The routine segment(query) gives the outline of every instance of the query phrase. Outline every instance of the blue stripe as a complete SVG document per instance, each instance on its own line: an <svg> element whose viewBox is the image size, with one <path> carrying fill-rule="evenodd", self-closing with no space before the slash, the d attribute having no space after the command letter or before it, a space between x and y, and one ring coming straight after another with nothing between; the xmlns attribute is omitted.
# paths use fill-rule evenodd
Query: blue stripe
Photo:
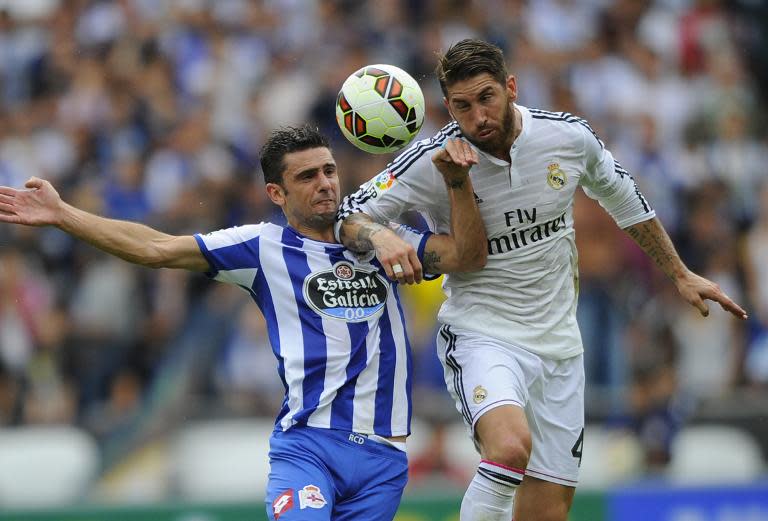
<svg viewBox="0 0 768 521"><path fill-rule="evenodd" d="M303 297L303 287L304 281L311 272L307 260L307 254L300 249L304 243L292 231L286 228L283 232L282 239L283 245L282 249L283 257L287 267L298 309L296 311L301 318L301 326L304 354L303 404L302 409L294 418L295 422L300 425L305 424L309 416L317 409L325 378L325 368L327 361L327 344L321 318L309 308Z"/></svg>
<svg viewBox="0 0 768 521"><path fill-rule="evenodd" d="M258 244L258 238L254 238L247 241L237 243L210 250L209 251L202 238L196 235L195 238L204 256L212 269L208 276L214 276L220 271L225 271L235 269L246 269L259 268L258 253L256 244Z"/></svg>
<svg viewBox="0 0 768 521"><path fill-rule="evenodd" d="M353 430L354 406L355 389L359 375L366 367L367 359L366 340L369 330L367 322L351 323L347 322L347 326L350 339L353 343L350 347L350 359L346 369L346 378L344 384L339 388L331 406L331 413L330 428L349 431ZM339 248L326 248L331 264L346 260Z"/></svg>
<svg viewBox="0 0 768 521"><path fill-rule="evenodd" d="M285 391L284 399L276 420L275 424L279 425L280 420L288 413L288 385L285 376L285 369L284 358L281 354L281 341L279 333L278 322L273 299L264 272L261 268L260 256L261 250L261 243L258 239L253 241L252 248L253 254L259 267L250 294L263 314L266 324L269 341L278 363L278 374L283 384Z"/></svg>
<svg viewBox="0 0 768 521"><path fill-rule="evenodd" d="M392 436L392 416L396 354L396 348L390 320L385 306L385 311L383 312L379 321L379 348L380 354L379 359L378 382L375 400L374 427L374 432L382 436ZM394 287L390 287L391 291L394 291Z"/></svg>
<svg viewBox="0 0 768 521"><path fill-rule="evenodd" d="M398 312L400 317L400 321L403 328L406 345L406 392L408 413L407 418L407 431L409 435L412 416L412 382L413 370L412 351L408 335L406 331L406 322L398 291L393 287L395 299L396 299Z"/></svg>

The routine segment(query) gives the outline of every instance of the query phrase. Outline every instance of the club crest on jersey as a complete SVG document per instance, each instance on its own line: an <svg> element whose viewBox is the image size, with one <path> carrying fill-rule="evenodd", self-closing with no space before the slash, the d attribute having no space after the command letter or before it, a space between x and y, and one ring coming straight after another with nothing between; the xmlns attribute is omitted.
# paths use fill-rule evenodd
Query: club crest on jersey
<svg viewBox="0 0 768 521"><path fill-rule="evenodd" d="M324 316L349 322L359 322L367 320L379 314L383 308L389 292L389 283L374 269L361 269L346 261L339 261L329 269L314 273L305 279L303 290L303 296L308 305L318 313Z"/></svg>
<svg viewBox="0 0 768 521"><path fill-rule="evenodd" d="M388 189L394 184L396 177L388 170L381 173L373 180L374 185L379 191L383 191Z"/></svg>
<svg viewBox="0 0 768 521"><path fill-rule="evenodd" d="M327 503L320 490L320 488L314 485L307 485L298 492L300 504L300 509L310 508L317 509L324 507Z"/></svg>
<svg viewBox="0 0 768 521"><path fill-rule="evenodd" d="M561 169L559 163L551 163L547 168L548 172L547 177L547 182L550 187L556 190L562 189L565 185L567 180L567 176L565 172Z"/></svg>
<svg viewBox="0 0 768 521"><path fill-rule="evenodd" d="M280 516L289 510L294 507L293 493L293 489L288 489L282 493L273 501L272 506L274 518L276 521L279 520Z"/></svg>
<svg viewBox="0 0 768 521"><path fill-rule="evenodd" d="M487 390L480 385L479 385L474 388L473 393L473 399L474 403L479 404L484 401L487 397Z"/></svg>

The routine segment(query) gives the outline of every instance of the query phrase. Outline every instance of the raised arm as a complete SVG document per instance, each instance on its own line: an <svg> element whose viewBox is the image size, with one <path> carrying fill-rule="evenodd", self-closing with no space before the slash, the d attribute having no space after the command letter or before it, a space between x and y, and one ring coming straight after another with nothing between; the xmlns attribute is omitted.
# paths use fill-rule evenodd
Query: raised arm
<svg viewBox="0 0 768 521"><path fill-rule="evenodd" d="M465 141L460 139L449 139L444 148L439 149L432 157L432 161L443 176L451 203L451 235L435 234L428 239L423 257L423 270L430 273L442 273L475 271L484 267L487 260L487 240L484 225L478 209L469 173L470 167L478 162L477 152Z"/></svg>
<svg viewBox="0 0 768 521"><path fill-rule="evenodd" d="M443 175L451 205L451 235L435 234L428 239L424 254L425 269L431 273L443 273L478 270L484 266L487 258L487 243L485 231L477 206L468 171L478 160L477 153L465 140L451 139L432 156L433 163ZM412 246L397 236L389 227L375 222L365 213L355 213L344 220L340 228L340 240L349 248L355 251L375 250L376 255L390 278L406 283L421 282L423 275L422 266Z"/></svg>
<svg viewBox="0 0 768 521"><path fill-rule="evenodd" d="M132 263L154 268L177 268L195 271L208 271L209 265L192 236L175 236L166 234L141 224L104 218L84 211L65 203L51 184L47 181L33 177L25 185L26 191L0 186L0 222L33 226L54 226L108 253Z"/></svg>
<svg viewBox="0 0 768 521"><path fill-rule="evenodd" d="M629 226L625 230L629 235L640 247L673 282L684 299L699 310L703 316L708 316L709 310L705 300L711 300L719 303L723 309L744 320L748 318L746 311L731 300L721 289L717 284L690 271L681 260L664 228L658 219L654 218Z"/></svg>

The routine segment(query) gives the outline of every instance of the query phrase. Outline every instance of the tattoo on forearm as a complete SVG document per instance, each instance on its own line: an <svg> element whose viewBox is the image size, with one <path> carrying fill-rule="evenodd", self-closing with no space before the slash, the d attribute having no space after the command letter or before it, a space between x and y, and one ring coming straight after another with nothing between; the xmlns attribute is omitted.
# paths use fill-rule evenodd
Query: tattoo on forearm
<svg viewBox="0 0 768 521"><path fill-rule="evenodd" d="M425 272L432 273L434 274L439 273L438 269L438 265L441 261L441 257L437 252L431 251L425 251L423 256L423 260L422 264Z"/></svg>
<svg viewBox="0 0 768 521"><path fill-rule="evenodd" d="M355 251L368 251L374 248L371 238L378 232L381 231L382 225L375 223L369 223L361 226L358 230L357 237L353 238L351 242L348 246L351 249Z"/></svg>
<svg viewBox="0 0 768 521"><path fill-rule="evenodd" d="M463 188L467 180L463 179L456 179L458 180L453 180L447 181L447 184L450 189L459 189Z"/></svg>
<svg viewBox="0 0 768 521"><path fill-rule="evenodd" d="M644 222L628 228L626 231L648 256L653 259L657 266L664 271L664 273L674 280L675 276L674 269L674 264L677 258L674 247L668 237L652 222Z"/></svg>

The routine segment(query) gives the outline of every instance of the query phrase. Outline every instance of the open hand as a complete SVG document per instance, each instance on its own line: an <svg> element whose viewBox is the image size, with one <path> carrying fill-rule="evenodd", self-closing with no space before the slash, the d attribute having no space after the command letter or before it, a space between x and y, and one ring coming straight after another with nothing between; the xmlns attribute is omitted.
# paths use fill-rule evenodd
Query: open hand
<svg viewBox="0 0 768 521"><path fill-rule="evenodd" d="M62 202L60 196L49 182L32 176L25 184L26 190L20 190L0 185L0 222L33 226L56 225L58 221Z"/></svg>
<svg viewBox="0 0 768 521"><path fill-rule="evenodd" d="M747 312L730 299L717 284L692 272L688 272L689 273L677 283L678 290L683 298L699 310L702 315L706 317L709 313L709 309L705 300L710 300L719 303L724 310L729 312L739 319L746 320L748 317Z"/></svg>

